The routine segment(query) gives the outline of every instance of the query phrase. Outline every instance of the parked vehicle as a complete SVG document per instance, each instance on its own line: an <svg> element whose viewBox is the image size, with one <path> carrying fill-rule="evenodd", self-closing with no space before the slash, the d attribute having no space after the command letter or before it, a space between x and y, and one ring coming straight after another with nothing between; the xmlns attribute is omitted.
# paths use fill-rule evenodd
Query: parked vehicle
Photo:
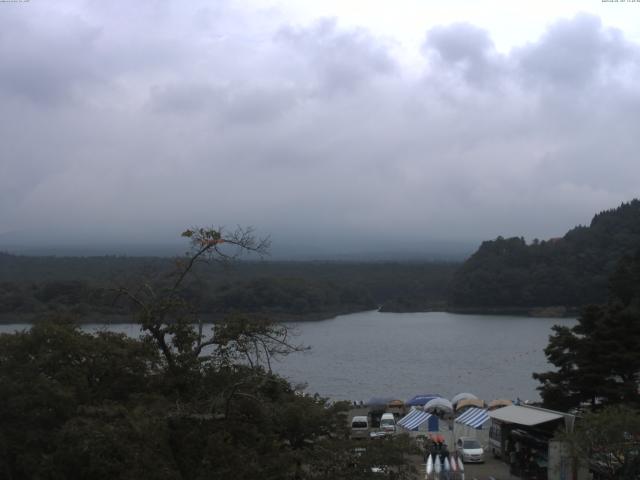
<svg viewBox="0 0 640 480"><path fill-rule="evenodd" d="M380 427L381 431L388 433L393 433L396 431L396 427L394 415L391 413L384 413L381 418L380 423Z"/></svg>
<svg viewBox="0 0 640 480"><path fill-rule="evenodd" d="M456 450L459 458L461 458L464 463L469 463L473 462L480 463L484 462L484 452L483 448L477 440L469 437L460 437L456 443Z"/></svg>
<svg viewBox="0 0 640 480"><path fill-rule="evenodd" d="M353 416L351 423L351 438L357 439L368 438L369 436L369 424L367 416Z"/></svg>

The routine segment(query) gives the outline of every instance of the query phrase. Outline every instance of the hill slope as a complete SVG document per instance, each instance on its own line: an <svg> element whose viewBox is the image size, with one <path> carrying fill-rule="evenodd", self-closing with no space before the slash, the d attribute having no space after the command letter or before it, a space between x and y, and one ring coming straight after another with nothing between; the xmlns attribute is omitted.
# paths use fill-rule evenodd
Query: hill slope
<svg viewBox="0 0 640 480"><path fill-rule="evenodd" d="M579 307L587 304L604 302L607 298L608 278L615 269L618 261L625 255L632 255L640 246L640 201L635 199L615 209L604 211L595 215L589 226L579 226L571 230L562 238L527 244L523 238L504 238L483 242L479 249L462 266L454 275L450 292L450 305L454 308L530 308L556 306Z"/></svg>

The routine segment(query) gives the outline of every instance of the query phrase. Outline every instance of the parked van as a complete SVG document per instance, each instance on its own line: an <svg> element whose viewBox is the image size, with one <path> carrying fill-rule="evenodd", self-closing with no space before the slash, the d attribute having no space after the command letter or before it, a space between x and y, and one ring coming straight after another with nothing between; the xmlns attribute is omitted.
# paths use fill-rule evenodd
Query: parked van
<svg viewBox="0 0 640 480"><path fill-rule="evenodd" d="M392 433L396 431L396 427L394 415L391 413L384 413L381 418L380 423L380 427L381 431L388 433Z"/></svg>
<svg viewBox="0 0 640 480"><path fill-rule="evenodd" d="M369 438L369 424L367 416L353 416L351 423L351 438Z"/></svg>

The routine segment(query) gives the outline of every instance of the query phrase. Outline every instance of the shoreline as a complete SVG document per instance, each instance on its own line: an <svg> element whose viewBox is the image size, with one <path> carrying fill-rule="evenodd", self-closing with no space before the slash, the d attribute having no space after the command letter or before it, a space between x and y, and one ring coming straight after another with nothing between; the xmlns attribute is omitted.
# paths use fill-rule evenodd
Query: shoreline
<svg viewBox="0 0 640 480"><path fill-rule="evenodd" d="M115 325L137 323L133 315L119 314L89 313L81 316L72 312L40 312L38 313L21 313L17 314L11 313L0 314L0 325L21 324L32 324L55 317L67 317L82 325L97 324L111 324ZM237 313L244 315L253 315L268 318L278 323L312 322L329 320L341 315L371 311L377 310L368 308L366 309L349 309L327 312L313 312L299 315L295 314L260 312ZM231 313L201 313L200 317L204 323L214 324L235 313Z"/></svg>
<svg viewBox="0 0 640 480"><path fill-rule="evenodd" d="M552 307L448 307L436 306L429 308L413 309L385 309L383 305L376 309L345 309L328 312L314 312L303 314L252 312L246 314L261 316L271 319L277 323L315 322L333 319L338 316L371 311L377 311L381 313L418 313L441 312L464 315L477 315L518 316L530 318L577 318L580 314L581 308L560 306ZM124 324L137 323L132 315L95 313L79 316L73 313L53 312L42 312L40 313L16 314L10 313L0 314L0 325L21 324L33 324L39 321L57 316L67 315L81 325L90 324ZM216 323L228 316L234 315L234 313L202 313L201 317L204 323Z"/></svg>
<svg viewBox="0 0 640 480"><path fill-rule="evenodd" d="M465 315L475 315L518 316L533 318L574 318L579 316L583 307L567 306L528 307L482 307L478 306L464 307L457 307L437 305L415 309L406 308L402 309L386 308L383 306L378 310L383 313L417 313L440 312Z"/></svg>

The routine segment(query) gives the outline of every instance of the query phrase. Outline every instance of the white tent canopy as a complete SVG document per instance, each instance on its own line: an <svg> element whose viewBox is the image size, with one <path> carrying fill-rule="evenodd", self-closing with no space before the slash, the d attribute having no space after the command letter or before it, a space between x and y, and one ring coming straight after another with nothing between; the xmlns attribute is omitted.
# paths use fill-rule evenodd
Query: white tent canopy
<svg viewBox="0 0 640 480"><path fill-rule="evenodd" d="M460 393L456 395L451 399L451 404L455 407L457 403L461 400L466 399L473 399L477 400L479 398L474 395L470 393Z"/></svg>
<svg viewBox="0 0 640 480"><path fill-rule="evenodd" d="M398 425L408 430L413 430L418 429L422 425L427 422L428 422L432 415L423 411L417 410L419 409L412 408L412 410L404 417L398 421Z"/></svg>
<svg viewBox="0 0 640 480"><path fill-rule="evenodd" d="M441 397L439 398L435 398L431 400L424 405L424 411L432 411L438 409L447 410L451 412L453 411L453 406L451 402L447 399Z"/></svg>
<svg viewBox="0 0 640 480"><path fill-rule="evenodd" d="M474 408L470 408L456 418L454 421L477 429L482 428L485 423L489 421L490 417L485 409Z"/></svg>

